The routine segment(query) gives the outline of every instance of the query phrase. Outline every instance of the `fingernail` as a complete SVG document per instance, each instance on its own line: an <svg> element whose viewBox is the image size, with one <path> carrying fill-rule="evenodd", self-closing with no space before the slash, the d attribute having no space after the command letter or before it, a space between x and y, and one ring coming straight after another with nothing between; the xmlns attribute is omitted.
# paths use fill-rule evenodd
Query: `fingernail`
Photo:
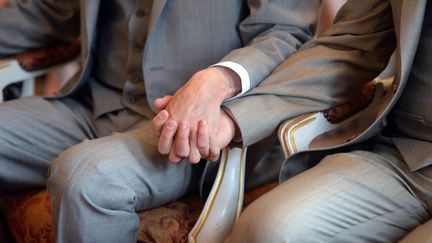
<svg viewBox="0 0 432 243"><path fill-rule="evenodd" d="M186 130L188 128L188 124L184 123L181 124L181 129L184 130Z"/></svg>
<svg viewBox="0 0 432 243"><path fill-rule="evenodd" d="M202 126L203 126L207 125L207 121L205 120L201 120L200 122Z"/></svg>

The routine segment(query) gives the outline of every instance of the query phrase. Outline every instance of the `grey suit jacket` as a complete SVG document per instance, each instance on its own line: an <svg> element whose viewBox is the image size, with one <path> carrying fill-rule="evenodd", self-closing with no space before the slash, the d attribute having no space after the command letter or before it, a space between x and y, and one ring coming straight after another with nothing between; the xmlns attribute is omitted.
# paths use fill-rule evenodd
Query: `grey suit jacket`
<svg viewBox="0 0 432 243"><path fill-rule="evenodd" d="M243 140L246 145L252 144L275 131L279 124L286 120L308 112L321 111L343 103L353 98L360 87L377 76L387 63L392 52L396 51L396 63L397 75L393 84L393 91L387 96L387 100L372 114L371 122L361 131L352 131L351 140L331 148L357 143L378 134L383 124L384 119L396 103L406 85L419 40L427 0L404 1L400 0L371 0L365 1L353 0L347 2L336 16L335 25L321 37L310 41L278 67L272 74L257 87L238 99L231 101L225 105L232 115L236 118L243 136ZM413 170L432 163L432 147L430 143L423 143L421 151L411 151L411 155L403 154L409 165ZM257 116L244 116L253 111ZM408 142L401 146L409 146Z"/></svg>
<svg viewBox="0 0 432 243"><path fill-rule="evenodd" d="M300 45L312 37L319 8L320 0L278 0L274 1L254 0L154 0L150 21L149 31L144 54L143 71L148 102L152 107L154 99L173 93L187 81L194 72L221 61L232 61L241 64L249 73L252 87L256 86L279 64L288 56L295 52ZM11 54L57 42L70 40L80 34L82 41L82 57L83 69L79 76L69 82L62 90L62 95L68 95L76 91L88 78L92 69L95 49L95 39L98 35L97 19L101 0L65 0L61 1L40 0L36 1L19 1L18 8L0 9L0 56Z"/></svg>

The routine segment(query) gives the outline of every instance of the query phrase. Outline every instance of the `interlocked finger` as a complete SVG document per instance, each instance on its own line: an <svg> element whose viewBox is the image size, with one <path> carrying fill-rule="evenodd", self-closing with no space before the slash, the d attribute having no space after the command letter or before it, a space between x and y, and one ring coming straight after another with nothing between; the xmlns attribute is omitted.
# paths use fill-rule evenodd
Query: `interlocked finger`
<svg viewBox="0 0 432 243"><path fill-rule="evenodd" d="M161 135L159 139L158 147L158 151L162 154L169 154L172 148L173 139L177 129L177 124L176 122L172 120L168 120L165 124L162 129Z"/></svg>
<svg viewBox="0 0 432 243"><path fill-rule="evenodd" d="M208 124L206 120L201 120L198 125L197 140L197 147L201 156L201 157L206 158L209 156L209 137Z"/></svg>
<svg viewBox="0 0 432 243"><path fill-rule="evenodd" d="M179 127L175 136L174 143L176 154L179 157L188 158L190 149L189 145L189 141L190 127L188 122L184 121L180 122Z"/></svg>

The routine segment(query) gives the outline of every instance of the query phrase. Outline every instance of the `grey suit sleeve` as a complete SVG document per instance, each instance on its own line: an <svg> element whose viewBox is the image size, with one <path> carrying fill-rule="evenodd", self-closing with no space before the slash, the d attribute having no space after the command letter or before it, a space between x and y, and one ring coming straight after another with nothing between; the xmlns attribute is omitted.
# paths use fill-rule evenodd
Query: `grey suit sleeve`
<svg viewBox="0 0 432 243"><path fill-rule="evenodd" d="M28 49L46 46L61 42L69 41L79 35L79 1L75 0L64 0L60 1L52 0L20 0L9 7L0 8L0 57L18 53Z"/></svg>
<svg viewBox="0 0 432 243"><path fill-rule="evenodd" d="M248 6L251 14L243 20L239 27L240 34L245 47L230 52L222 61L232 61L241 64L247 71L250 77L251 87L255 87L277 67L281 63L289 56L295 52L303 43L311 39L314 33L319 12L320 0L276 0L272 1L262 0L248 0Z"/></svg>
<svg viewBox="0 0 432 243"><path fill-rule="evenodd" d="M391 8L389 1L377 0L360 1L354 0L347 3L338 14L334 25L320 38L312 40L304 45L300 50L285 61L266 79L259 86L237 99L225 103L225 107L238 124L245 145L250 145L272 134L283 121L305 113L327 109L347 101L357 93L362 85L376 77L385 66L396 45L396 41Z"/></svg>

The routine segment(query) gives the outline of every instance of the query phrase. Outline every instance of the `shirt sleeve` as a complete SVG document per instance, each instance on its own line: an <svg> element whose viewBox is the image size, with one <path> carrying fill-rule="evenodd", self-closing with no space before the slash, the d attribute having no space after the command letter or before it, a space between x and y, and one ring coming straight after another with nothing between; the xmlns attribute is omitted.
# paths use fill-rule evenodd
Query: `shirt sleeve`
<svg viewBox="0 0 432 243"><path fill-rule="evenodd" d="M240 77L241 85L241 92L234 96L226 100L230 100L235 98L243 94L249 90L250 88L250 79L249 74L245 68L241 65L237 63L229 61L223 61L225 62L220 62L216 64L215 64L211 66L217 67L217 66L221 67L225 67L230 69L234 72Z"/></svg>

